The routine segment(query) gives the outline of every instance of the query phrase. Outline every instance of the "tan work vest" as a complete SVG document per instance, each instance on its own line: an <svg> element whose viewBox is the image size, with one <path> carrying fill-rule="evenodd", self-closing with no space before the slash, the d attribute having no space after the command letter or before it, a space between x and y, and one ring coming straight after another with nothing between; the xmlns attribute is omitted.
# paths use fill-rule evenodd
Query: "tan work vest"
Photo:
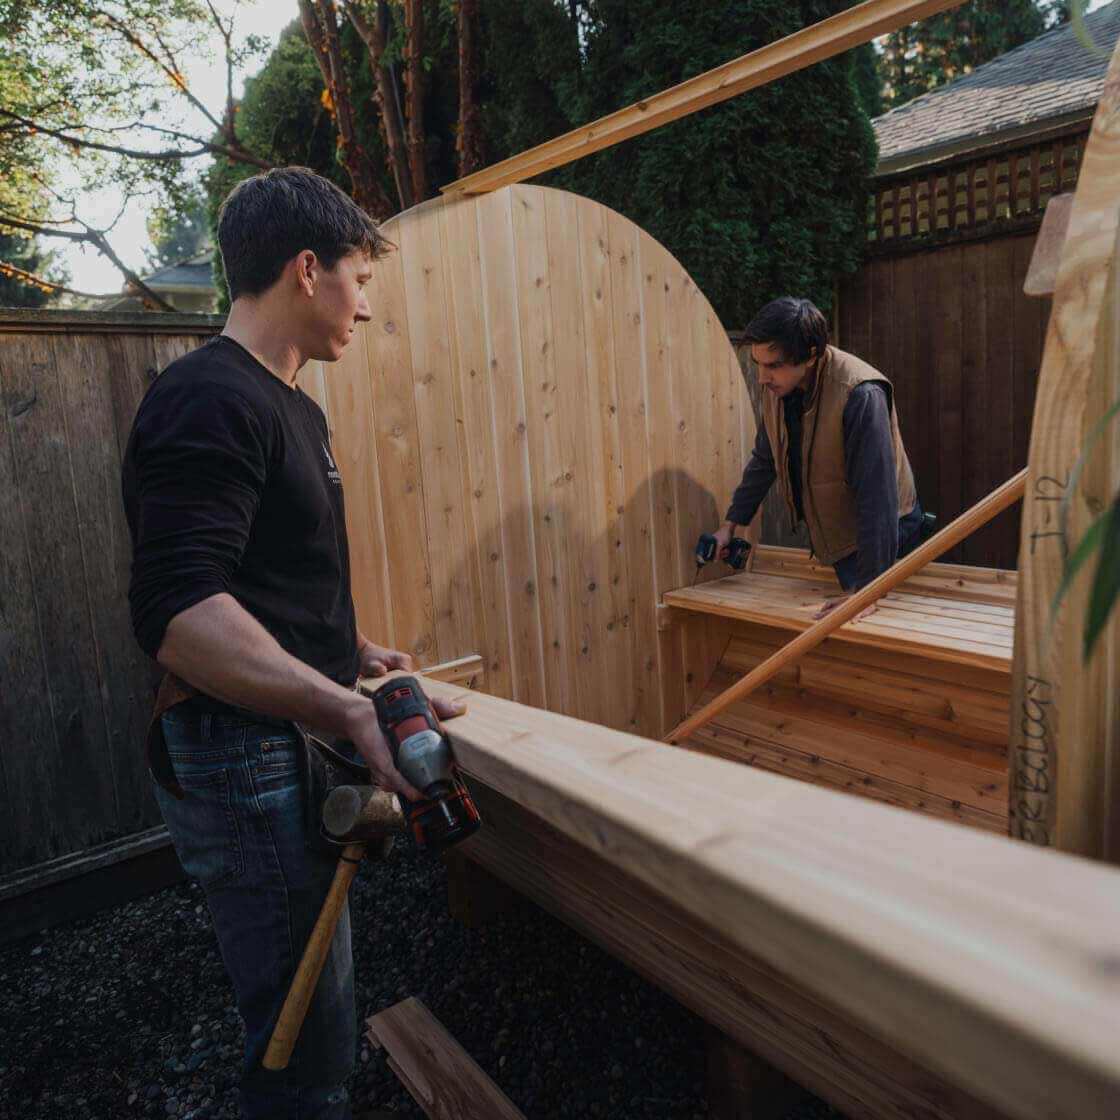
<svg viewBox="0 0 1120 1120"><path fill-rule="evenodd" d="M843 412L852 389L865 382L877 381L887 386L897 479L900 517L913 510L917 497L911 467L901 438L890 381L861 359L829 345L819 364L812 397L806 404L802 425L802 505L815 556L823 563L832 564L856 551L858 531L854 493L847 483L843 436ZM778 482L793 523L797 521L788 462L789 437L781 398L764 391L762 402L762 415L771 446Z"/></svg>

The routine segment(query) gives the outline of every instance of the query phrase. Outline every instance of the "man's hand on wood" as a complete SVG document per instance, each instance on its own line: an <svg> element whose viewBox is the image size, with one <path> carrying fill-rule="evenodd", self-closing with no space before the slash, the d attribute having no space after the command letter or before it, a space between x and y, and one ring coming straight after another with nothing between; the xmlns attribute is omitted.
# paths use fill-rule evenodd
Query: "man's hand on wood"
<svg viewBox="0 0 1120 1120"><path fill-rule="evenodd" d="M851 597L850 593L827 598L821 607L813 615L814 620L820 620L834 610ZM875 612L877 606L871 605L857 615L851 622L857 622L865 619Z"/></svg>
<svg viewBox="0 0 1120 1120"><path fill-rule="evenodd" d="M359 677L376 677L381 676L394 669L413 671L415 667L410 654L378 645L365 638L359 650L360 663L359 668Z"/></svg>

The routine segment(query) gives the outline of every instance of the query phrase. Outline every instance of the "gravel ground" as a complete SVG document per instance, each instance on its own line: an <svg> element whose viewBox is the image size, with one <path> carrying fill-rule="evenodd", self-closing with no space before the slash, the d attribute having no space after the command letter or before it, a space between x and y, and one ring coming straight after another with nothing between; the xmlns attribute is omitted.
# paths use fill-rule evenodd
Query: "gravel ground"
<svg viewBox="0 0 1120 1120"><path fill-rule="evenodd" d="M411 994L419 997L531 1120L610 1117L616 1120L688 1120L705 1117L703 1027L698 1019L606 954L527 901L474 931L448 917L444 867L399 845L388 862L364 866L351 894L359 1012L362 1018ZM201 890L191 881L0 950L0 1117L27 1120L134 1117L233 1118L242 1032ZM356 1107L384 1107L409 1120L424 1116L389 1071L384 1056L362 1044L351 1092ZM785 1120L843 1120L841 1115L810 1097Z"/></svg>

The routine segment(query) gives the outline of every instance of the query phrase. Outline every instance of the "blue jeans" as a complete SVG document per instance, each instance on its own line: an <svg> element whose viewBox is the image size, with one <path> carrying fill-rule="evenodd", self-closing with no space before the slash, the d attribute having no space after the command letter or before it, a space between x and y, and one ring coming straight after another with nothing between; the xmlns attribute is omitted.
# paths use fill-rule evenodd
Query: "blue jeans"
<svg viewBox="0 0 1120 1120"><path fill-rule="evenodd" d="M304 749L290 727L256 722L251 715L208 713L206 704L188 700L162 715L162 725L172 765L186 797L181 801L155 783L155 794L184 870L203 886L223 957L246 1029L246 1049L240 1095L245 1120L349 1120L351 1113L346 1083L354 1067L357 1034L348 908L344 908L330 952L287 1070L276 1072L262 1069L261 1062L283 1001L334 874L336 859L307 849L298 751Z"/></svg>

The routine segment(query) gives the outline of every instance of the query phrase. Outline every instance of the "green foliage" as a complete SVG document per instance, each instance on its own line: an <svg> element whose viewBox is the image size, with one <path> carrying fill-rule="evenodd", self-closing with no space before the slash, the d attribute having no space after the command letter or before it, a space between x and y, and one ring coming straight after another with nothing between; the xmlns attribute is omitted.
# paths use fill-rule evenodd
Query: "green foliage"
<svg viewBox="0 0 1120 1120"><path fill-rule="evenodd" d="M550 180L603 202L631 218L666 246L695 278L728 328L742 327L766 301L784 294L802 295L829 310L836 278L857 268L865 241L866 180L877 158L873 135L859 92L860 56L851 54L819 64L557 171ZM805 0L778 6L765 0L720 0L702 5L682 5L671 0L601 0L593 5L578 96L570 116L574 124L587 121L648 96L850 6L835 0Z"/></svg>
<svg viewBox="0 0 1120 1120"><path fill-rule="evenodd" d="M578 102L581 61L577 26L564 7L551 0L487 0L481 5L483 74L479 93L488 153L493 161L516 154L569 130L574 123L565 110Z"/></svg>
<svg viewBox="0 0 1120 1120"><path fill-rule="evenodd" d="M10 235L0 231L0 261L14 266L26 272L63 284L67 278L62 270L55 262L53 252L44 251L34 239ZM56 296L23 281L0 275L0 307L38 308L48 305Z"/></svg>
<svg viewBox="0 0 1120 1120"><path fill-rule="evenodd" d="M829 309L836 277L857 267L864 243L866 180L876 158L869 118L877 93L873 50L868 46L554 172L545 181L577 191L621 211L661 241L689 269L729 327L741 327L766 300L782 294L799 292ZM840 0L804 0L779 6L760 0L720 0L702 5L683 5L667 0L582 0L574 5L550 0L490 0L482 6L482 73L480 95L488 157L503 159L850 6ZM348 189L348 178L335 159L333 123L323 107L323 84L299 24L294 24L245 91L237 122L246 146L277 163L306 163ZM430 179L435 187L454 179L458 63L453 4L432 0L427 9L425 122ZM361 43L348 26L341 35L361 140L377 166L387 167L372 101L372 77ZM218 159L207 180L212 221L221 198L250 170ZM404 31L397 19L385 58L400 65ZM386 168L385 191L396 197Z"/></svg>
<svg viewBox="0 0 1120 1120"><path fill-rule="evenodd" d="M147 221L147 231L152 244L147 253L147 265L151 269L174 264L197 255L211 242L206 198L197 188L185 193L184 198L172 204L159 205L150 214Z"/></svg>
<svg viewBox="0 0 1120 1120"><path fill-rule="evenodd" d="M978 66L1038 36L1052 21L1059 22L1067 4L1033 0L972 0L962 6L900 29L885 37L880 65L888 108L902 104L974 69Z"/></svg>

